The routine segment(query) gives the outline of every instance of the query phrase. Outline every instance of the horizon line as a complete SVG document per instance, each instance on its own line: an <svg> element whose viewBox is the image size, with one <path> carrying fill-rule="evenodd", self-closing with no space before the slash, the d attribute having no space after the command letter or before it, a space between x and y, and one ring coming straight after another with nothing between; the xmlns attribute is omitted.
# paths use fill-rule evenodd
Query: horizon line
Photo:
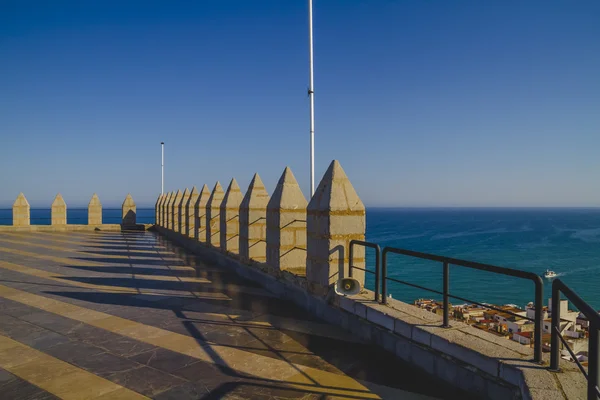
<svg viewBox="0 0 600 400"><path fill-rule="evenodd" d="M407 206L403 205L395 206L383 206L381 205L371 206L366 205L365 209L376 209L399 210L404 209L408 210L445 209L575 209L600 210L600 205L588 206L516 206L497 206L499 205L489 206L483 205L479 206L469 205L460 206L455 205L449 206L442 205L428 206ZM88 206L79 206L67 207L67 210L87 210ZM50 210L51 206L45 207L31 206L29 210ZM103 210L121 210L121 205L116 206L109 206L103 207ZM138 209L154 209L155 205L143 205L141 206L137 206ZM12 205L5 207L0 207L0 211L12 211Z"/></svg>

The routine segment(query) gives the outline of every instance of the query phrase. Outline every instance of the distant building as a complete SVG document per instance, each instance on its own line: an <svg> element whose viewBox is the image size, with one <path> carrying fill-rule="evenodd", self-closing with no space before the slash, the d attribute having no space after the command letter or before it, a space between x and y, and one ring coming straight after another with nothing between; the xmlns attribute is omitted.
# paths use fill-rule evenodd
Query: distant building
<svg viewBox="0 0 600 400"><path fill-rule="evenodd" d="M527 318L534 319L535 319L535 306L533 302L531 302L526 306ZM544 319L548 318L548 307L543 306L545 307L542 307L542 319Z"/></svg>
<svg viewBox="0 0 600 400"><path fill-rule="evenodd" d="M453 314L454 318L459 320L476 322L476 321L484 319L484 314L485 308L477 305L466 305L462 306L454 307Z"/></svg>
<svg viewBox="0 0 600 400"><path fill-rule="evenodd" d="M569 310L568 305L568 300L560 300L560 322L559 331L562 336L576 339L583 338L585 335L582 328L582 324L577 322L581 319L579 312ZM551 326L552 316L552 302L549 298L548 307L548 315L543 322L543 331L547 334L552 332Z"/></svg>
<svg viewBox="0 0 600 400"><path fill-rule="evenodd" d="M412 303L416 306L441 316L443 313L443 302L430 299L417 299ZM452 306L449 302L448 309L449 315L452 315Z"/></svg>
<svg viewBox="0 0 600 400"><path fill-rule="evenodd" d="M524 345L531 345L534 336L532 331L528 331L530 332L517 332L512 335L512 340Z"/></svg>

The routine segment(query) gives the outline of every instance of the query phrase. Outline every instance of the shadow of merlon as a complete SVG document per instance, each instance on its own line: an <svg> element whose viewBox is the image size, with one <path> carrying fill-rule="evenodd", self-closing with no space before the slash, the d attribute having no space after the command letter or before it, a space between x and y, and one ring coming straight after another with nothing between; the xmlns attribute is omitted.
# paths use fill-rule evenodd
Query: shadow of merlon
<svg viewBox="0 0 600 400"><path fill-rule="evenodd" d="M128 210L124 216L122 217L121 228L123 230L139 230L139 226L144 226L142 225L137 225L136 212L133 210Z"/></svg>

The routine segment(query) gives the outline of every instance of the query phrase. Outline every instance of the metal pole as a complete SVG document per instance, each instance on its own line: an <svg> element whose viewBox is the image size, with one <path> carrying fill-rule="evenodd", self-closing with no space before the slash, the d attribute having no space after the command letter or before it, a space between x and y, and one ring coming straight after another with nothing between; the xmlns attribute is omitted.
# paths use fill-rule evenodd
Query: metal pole
<svg viewBox="0 0 600 400"><path fill-rule="evenodd" d="M385 247L382 253L381 276L382 281L381 284L381 288L382 304L387 304L388 301L387 296L387 252Z"/></svg>
<svg viewBox="0 0 600 400"><path fill-rule="evenodd" d="M598 332L600 327L590 322L589 329L588 368L588 399L593 399L600 398L597 387L600 387L600 336Z"/></svg>
<svg viewBox="0 0 600 400"><path fill-rule="evenodd" d="M558 290L558 286L555 281L552 286L552 297L551 302L552 306L551 325L551 353L550 362L551 360L550 370L555 371L559 371L560 343L559 339L560 331L559 333L560 319L560 291ZM536 304L536 312L538 306Z"/></svg>
<svg viewBox="0 0 600 400"><path fill-rule="evenodd" d="M314 185L314 88L313 65L313 37L312 14L312 0L309 0L309 65L310 73L308 94L310 99L310 195L313 195L315 190Z"/></svg>
<svg viewBox="0 0 600 400"><path fill-rule="evenodd" d="M161 194L164 194L164 142L161 142Z"/></svg>
<svg viewBox="0 0 600 400"><path fill-rule="evenodd" d="M380 302L380 291L381 269L380 254L380 250L379 246L376 246L375 265L376 263L375 274L375 300L376 302Z"/></svg>
<svg viewBox="0 0 600 400"><path fill-rule="evenodd" d="M449 266L448 262L444 262L443 265L443 327L446 328L450 327L449 320Z"/></svg>
<svg viewBox="0 0 600 400"><path fill-rule="evenodd" d="M353 276L353 254L354 244L351 240L349 247L349 271L348 275L351 279Z"/></svg>
<svg viewBox="0 0 600 400"><path fill-rule="evenodd" d="M534 362L541 363L543 362L542 353L542 346L543 322L542 318L543 304L543 283L541 277L538 276L535 282L535 309L534 342Z"/></svg>

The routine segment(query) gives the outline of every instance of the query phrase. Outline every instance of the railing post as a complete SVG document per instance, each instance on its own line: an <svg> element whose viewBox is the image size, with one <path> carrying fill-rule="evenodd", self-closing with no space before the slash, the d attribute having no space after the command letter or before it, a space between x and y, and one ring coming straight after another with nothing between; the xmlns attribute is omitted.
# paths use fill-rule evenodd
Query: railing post
<svg viewBox="0 0 600 400"><path fill-rule="evenodd" d="M380 302L380 289L381 273L380 252L380 248L377 244L377 246L375 249L376 253L375 258L375 298L376 302Z"/></svg>
<svg viewBox="0 0 600 400"><path fill-rule="evenodd" d="M382 254L381 275L382 282L381 287L382 304L387 304L387 254L387 250L388 249L384 248Z"/></svg>
<svg viewBox="0 0 600 400"><path fill-rule="evenodd" d="M443 265L443 327L446 328L450 327L449 320L449 296L449 266L448 262L444 262Z"/></svg>
<svg viewBox="0 0 600 400"><path fill-rule="evenodd" d="M590 322L589 329L589 337L588 360L588 389L587 393L588 399L594 399L599 398L598 389L600 382L600 338L599 331L600 327Z"/></svg>
<svg viewBox="0 0 600 400"><path fill-rule="evenodd" d="M543 283L541 277L538 276L535 282L535 308L534 335L534 362L541 363L542 361L542 335L543 323L542 319L543 305Z"/></svg>
<svg viewBox="0 0 600 400"><path fill-rule="evenodd" d="M354 244L355 246L354 240L351 240L349 246L349 268L348 275L351 279L353 276L353 262Z"/></svg>
<svg viewBox="0 0 600 400"><path fill-rule="evenodd" d="M559 371L559 358L560 354L559 349L560 341L559 337L560 315L560 292L558 286L557 281L554 281L552 285L552 299L551 332L551 364L550 369L553 371ZM536 315L538 306L536 303Z"/></svg>

